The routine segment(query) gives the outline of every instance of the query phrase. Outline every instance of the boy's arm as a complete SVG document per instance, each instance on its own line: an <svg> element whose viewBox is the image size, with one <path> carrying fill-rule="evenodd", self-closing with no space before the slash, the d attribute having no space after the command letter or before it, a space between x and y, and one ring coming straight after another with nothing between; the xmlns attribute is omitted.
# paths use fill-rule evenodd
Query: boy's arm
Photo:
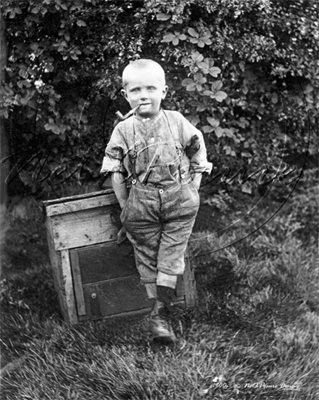
<svg viewBox="0 0 319 400"><path fill-rule="evenodd" d="M121 209L123 209L126 203L128 196L128 191L125 180L124 175L120 172L113 172L111 175L111 180L113 189L115 193L117 199L120 205Z"/></svg>
<svg viewBox="0 0 319 400"><path fill-rule="evenodd" d="M193 180L193 182L195 186L197 189L198 190L199 190L201 182L202 176L202 172L198 173L194 173Z"/></svg>
<svg viewBox="0 0 319 400"><path fill-rule="evenodd" d="M190 171L193 182L195 187L199 190L201 182L203 172L208 172L211 168L211 163L208 163L207 158L207 153L205 144L203 136L201 132L195 127L184 117L180 114L176 114L179 115L179 124L181 124L179 127L180 131L183 132L183 144L185 151L185 153L188 158L190 162Z"/></svg>
<svg viewBox="0 0 319 400"><path fill-rule="evenodd" d="M185 152L190 161L190 170L193 182L197 190L199 190L201 182L202 176L203 171L204 173L203 166L205 169L205 164L207 164L206 149L203 137L200 131L196 130L194 134L190 139L188 145L185 150ZM195 127L192 127L193 132L194 131Z"/></svg>

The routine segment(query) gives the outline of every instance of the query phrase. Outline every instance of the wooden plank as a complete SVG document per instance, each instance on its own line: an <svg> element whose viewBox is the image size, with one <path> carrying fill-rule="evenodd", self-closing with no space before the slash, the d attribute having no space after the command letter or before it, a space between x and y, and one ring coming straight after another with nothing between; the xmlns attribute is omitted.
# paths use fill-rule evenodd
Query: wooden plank
<svg viewBox="0 0 319 400"><path fill-rule="evenodd" d="M107 315L103 317L103 320L112 321L113 324L113 322L119 320L117 319L127 318L129 321L132 317L134 318L149 314L151 308L149 305L149 307L131 311L119 313L120 314L108 315L110 316ZM88 318L84 317L80 317L79 322L84 322L88 320ZM95 318L91 316L89 320L98 320L102 318L95 317Z"/></svg>
<svg viewBox="0 0 319 400"><path fill-rule="evenodd" d="M47 238L49 250L50 261L52 269L54 284L55 289L58 298L60 309L65 320L68 320L67 306L66 304L63 287L62 270L61 254L55 251L54 242L52 236L52 232L51 221L47 217L46 224Z"/></svg>
<svg viewBox="0 0 319 400"><path fill-rule="evenodd" d="M184 276L178 276L176 288L176 294L177 298L183 297L185 295L185 291Z"/></svg>
<svg viewBox="0 0 319 400"><path fill-rule="evenodd" d="M93 192L82 194L70 196L65 197L56 199L48 200L43 202L44 206L48 206L53 204L57 204L62 202L64 203L70 201L84 199L91 197L94 197L107 195L111 193L114 193L112 189L105 189L107 190L102 190L97 192Z"/></svg>
<svg viewBox="0 0 319 400"><path fill-rule="evenodd" d="M54 244L57 251L67 249L85 246L116 240L117 234L121 226L119 215L120 211L117 206L106 207L96 208L75 213L64 214L51 217L52 221L52 227Z"/></svg>
<svg viewBox="0 0 319 400"><path fill-rule="evenodd" d="M70 259L68 250L62 250L61 253L62 268L63 282L63 286L66 304L67 309L68 321L71 324L77 324L78 321L75 298L74 293Z"/></svg>
<svg viewBox="0 0 319 400"><path fill-rule="evenodd" d="M196 284L194 272L192 265L191 259L187 253L187 257L185 257L185 271L183 277L184 282L185 298L185 302L187 307L193 307L195 306L197 301Z"/></svg>
<svg viewBox="0 0 319 400"><path fill-rule="evenodd" d="M108 193L100 194L94 197L93 195L87 198L76 199L70 198L64 198L60 199L59 203L54 202L53 204L49 204L49 202L44 202L45 209L46 215L50 217L58 215L77 212L90 209L102 207L118 203L115 195L113 191L108 191Z"/></svg>
<svg viewBox="0 0 319 400"><path fill-rule="evenodd" d="M70 256L72 272L74 289L78 316L81 316L86 315L86 310L83 291L82 283L81 270L80 270L78 254L76 251L70 251Z"/></svg>

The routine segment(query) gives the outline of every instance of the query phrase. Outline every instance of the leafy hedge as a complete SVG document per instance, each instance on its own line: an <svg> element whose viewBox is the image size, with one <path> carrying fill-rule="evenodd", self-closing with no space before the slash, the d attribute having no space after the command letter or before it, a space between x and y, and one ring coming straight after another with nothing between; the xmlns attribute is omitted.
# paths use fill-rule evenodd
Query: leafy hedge
<svg viewBox="0 0 319 400"><path fill-rule="evenodd" d="M317 145L314 131L318 121L319 97L319 60L319 6L316 0L210 0L157 0L131 1L77 0L71 3L66 0L3 0L1 9L6 21L9 56L6 70L7 80L2 88L1 115L6 118L13 156L10 160L12 169L8 181L14 183L18 176L33 193L52 190L57 194L58 188L97 179L105 145L111 132L116 110L127 111L128 106L118 93L121 87L120 74L129 61L142 57L153 58L162 64L166 71L170 93L163 106L182 111L191 122L204 132L210 159L215 165L214 173L220 174L233 185L239 184L242 191L252 193L252 182L267 183L266 173L292 175L296 178L306 163L307 156L315 154Z"/></svg>

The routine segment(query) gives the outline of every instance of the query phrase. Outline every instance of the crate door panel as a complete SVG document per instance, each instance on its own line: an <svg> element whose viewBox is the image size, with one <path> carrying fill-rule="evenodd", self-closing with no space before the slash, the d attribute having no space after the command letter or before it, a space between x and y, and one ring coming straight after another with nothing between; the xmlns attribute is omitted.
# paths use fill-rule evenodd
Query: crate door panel
<svg viewBox="0 0 319 400"><path fill-rule="evenodd" d="M137 270L135 266L133 248L128 242L119 245L115 242L107 242L109 243L75 249L70 251L74 288L78 313L80 320L101 318L128 312L138 311L142 309L150 307L150 303L147 298L145 288L141 286Z"/></svg>
<svg viewBox="0 0 319 400"><path fill-rule="evenodd" d="M151 305L151 304L146 295L145 290L140 284L139 277L135 275L131 275L123 278L106 281L96 284L91 284L83 286L87 315L91 319L97 319L105 317L119 315L125 313L132 313L148 309Z"/></svg>
<svg viewBox="0 0 319 400"><path fill-rule="evenodd" d="M135 266L134 255L133 249L129 242L127 241L118 246L116 242L112 241L107 243L75 249L71 254L76 253L81 274L83 284L93 283L138 273Z"/></svg>

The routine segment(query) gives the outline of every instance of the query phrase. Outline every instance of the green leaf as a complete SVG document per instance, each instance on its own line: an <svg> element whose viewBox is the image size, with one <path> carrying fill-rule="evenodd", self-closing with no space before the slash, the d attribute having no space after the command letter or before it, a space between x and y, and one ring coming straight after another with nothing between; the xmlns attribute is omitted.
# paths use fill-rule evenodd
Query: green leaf
<svg viewBox="0 0 319 400"><path fill-rule="evenodd" d="M187 84L186 90L189 91L194 91L196 87L198 87L194 81L193 83L192 83L188 85Z"/></svg>
<svg viewBox="0 0 319 400"><path fill-rule="evenodd" d="M197 112L202 112L206 110L207 108L207 106L206 105L202 103L198 103L196 109Z"/></svg>
<svg viewBox="0 0 319 400"><path fill-rule="evenodd" d="M271 100L273 104L277 104L279 99L278 96L278 94L276 93L272 93Z"/></svg>
<svg viewBox="0 0 319 400"><path fill-rule="evenodd" d="M220 127L218 127L214 129L215 133L218 138L221 138L224 134L224 130Z"/></svg>
<svg viewBox="0 0 319 400"><path fill-rule="evenodd" d="M214 128L213 127L209 125L205 125L201 130L205 133L210 133L214 131Z"/></svg>
<svg viewBox="0 0 319 400"><path fill-rule="evenodd" d="M183 80L182 83L183 86L188 86L190 84L194 83L193 79L189 78L187 78Z"/></svg>
<svg viewBox="0 0 319 400"><path fill-rule="evenodd" d="M227 98L227 94L226 93L222 91L218 91L218 92L214 94L214 98L219 102L223 102L222 101Z"/></svg>
<svg viewBox="0 0 319 400"><path fill-rule="evenodd" d="M212 127L216 128L220 125L220 121L212 117L207 117L207 120Z"/></svg>
<svg viewBox="0 0 319 400"><path fill-rule="evenodd" d="M196 83L191 79L189 78L187 78L183 80L182 83L183 86L186 86L186 90L189 91L194 91L196 87Z"/></svg>
<svg viewBox="0 0 319 400"><path fill-rule="evenodd" d="M14 19L17 13L18 14L22 14L22 10L18 7L14 7L12 8L8 8L8 11L6 12L10 12L9 18L12 19Z"/></svg>
<svg viewBox="0 0 319 400"><path fill-rule="evenodd" d="M231 155L232 157L236 157L236 154L234 150L232 150L232 148L230 146L226 145L224 146L223 147L224 151L225 150L226 155Z"/></svg>
<svg viewBox="0 0 319 400"><path fill-rule="evenodd" d="M176 37L175 34L174 34L170 32L165 35L164 36L162 40L162 42L169 42L173 41Z"/></svg>
<svg viewBox="0 0 319 400"><path fill-rule="evenodd" d="M9 116L9 114L7 110L5 109L0 109L0 117L3 117L7 119Z"/></svg>
<svg viewBox="0 0 319 400"><path fill-rule="evenodd" d="M191 36L195 38L199 38L199 35L197 31L196 33L196 30L192 28L190 28L189 27L188 32Z"/></svg>
<svg viewBox="0 0 319 400"><path fill-rule="evenodd" d="M209 66L206 62L202 61L200 62L199 63L198 61L197 66L200 68L204 74L207 74L209 71Z"/></svg>
<svg viewBox="0 0 319 400"><path fill-rule="evenodd" d="M88 25L82 20L77 20L76 23L79 27L83 27L82 26L84 27Z"/></svg>
<svg viewBox="0 0 319 400"><path fill-rule="evenodd" d="M28 77L28 73L26 69L23 68L19 70L19 76L20 76L25 79L29 78Z"/></svg>
<svg viewBox="0 0 319 400"><path fill-rule="evenodd" d="M196 115L189 115L188 117L187 115L187 119L192 125L197 126L200 121L199 117Z"/></svg>
<svg viewBox="0 0 319 400"><path fill-rule="evenodd" d="M222 81L218 80L218 81L213 82L211 86L211 90L214 92L215 92L219 91L222 87L223 86Z"/></svg>
<svg viewBox="0 0 319 400"><path fill-rule="evenodd" d="M38 14L40 10L40 8L41 7L37 6L33 8L32 7L31 12L33 14Z"/></svg>
<svg viewBox="0 0 319 400"><path fill-rule="evenodd" d="M200 53L197 51L193 52L192 51L191 57L193 61L197 63L201 62L204 58L204 56Z"/></svg>
<svg viewBox="0 0 319 400"><path fill-rule="evenodd" d="M226 49L226 50L224 54L225 59L229 62L231 62L233 59L232 54L232 50L230 49Z"/></svg>
<svg viewBox="0 0 319 400"><path fill-rule="evenodd" d="M52 118L49 118L49 122L44 125L44 127L47 131L51 131L56 134L58 135L59 134L62 132L59 126L55 124Z"/></svg>
<svg viewBox="0 0 319 400"><path fill-rule="evenodd" d="M197 44L198 43L198 39L196 38L191 38L189 39L190 43Z"/></svg>
<svg viewBox="0 0 319 400"><path fill-rule="evenodd" d="M156 14L156 19L159 21L166 21L170 19L171 17L170 15L163 13L158 13L160 14Z"/></svg>
<svg viewBox="0 0 319 400"><path fill-rule="evenodd" d="M203 84L207 82L207 80L203 75L202 73L196 73L194 76L194 80L198 83L199 83Z"/></svg>
<svg viewBox="0 0 319 400"><path fill-rule="evenodd" d="M220 68L216 67L211 67L209 70L210 75L214 76L212 77L217 77L220 73L221 72Z"/></svg>
<svg viewBox="0 0 319 400"><path fill-rule="evenodd" d="M213 95L214 97L214 92L213 92L209 90L204 90L203 93L203 95L208 96L212 98L214 98Z"/></svg>
<svg viewBox="0 0 319 400"><path fill-rule="evenodd" d="M236 138L234 134L234 129L232 128L225 128L224 130L224 134L228 137L233 139Z"/></svg>

